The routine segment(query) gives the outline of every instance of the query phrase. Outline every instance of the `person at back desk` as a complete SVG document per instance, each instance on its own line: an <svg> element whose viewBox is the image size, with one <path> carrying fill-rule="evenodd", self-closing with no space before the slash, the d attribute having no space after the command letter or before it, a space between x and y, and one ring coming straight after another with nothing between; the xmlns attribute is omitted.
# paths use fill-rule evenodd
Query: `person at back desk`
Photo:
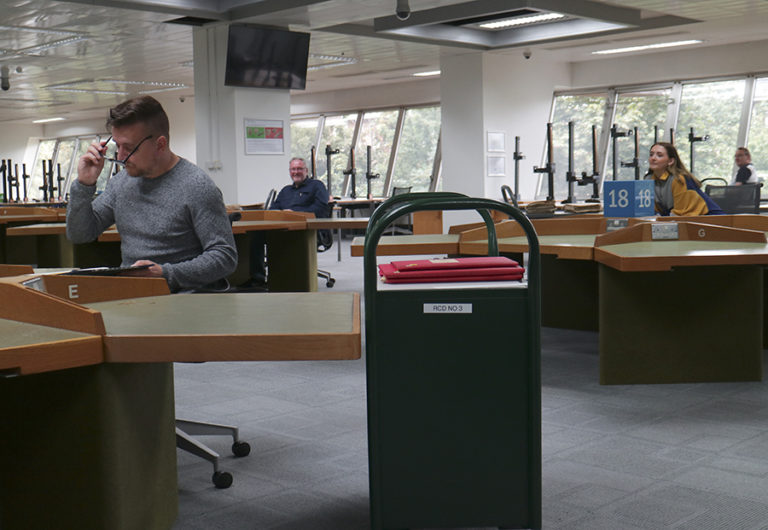
<svg viewBox="0 0 768 530"><path fill-rule="evenodd" d="M680 216L715 215L724 213L718 205L700 189L700 183L687 169L681 160L674 145L664 142L658 142L651 147L649 158L649 172L645 178L654 180L655 188L655 208L657 213L663 216L673 215Z"/></svg>
<svg viewBox="0 0 768 530"><path fill-rule="evenodd" d="M75 243L93 242L108 227L115 223L121 237L122 267L148 265L141 275L165 278L171 291L190 290L208 286L225 278L236 269L237 254L231 227L220 191L202 169L173 153L169 147L169 123L167 115L159 102L150 96L142 96L123 102L110 110L107 126L116 145L116 161L124 168L109 180L103 193L94 198L97 179L104 166L108 140L93 142L78 163L78 179L71 185L67 216L67 237Z"/></svg>
<svg viewBox="0 0 768 530"><path fill-rule="evenodd" d="M314 213L316 218L330 217L329 194L322 181L308 178L309 173L306 162L303 158L295 157L290 160L289 171L292 183L283 187L270 207L273 210L282 210ZM266 276L264 247L266 239L264 233L256 231L252 233L251 246L250 273L251 277L249 284L266 285ZM329 232L327 238L331 238Z"/></svg>
<svg viewBox="0 0 768 530"><path fill-rule="evenodd" d="M751 152L745 147L738 147L734 156L735 164L739 167L733 178L732 185L755 184L759 182L756 171L751 161Z"/></svg>

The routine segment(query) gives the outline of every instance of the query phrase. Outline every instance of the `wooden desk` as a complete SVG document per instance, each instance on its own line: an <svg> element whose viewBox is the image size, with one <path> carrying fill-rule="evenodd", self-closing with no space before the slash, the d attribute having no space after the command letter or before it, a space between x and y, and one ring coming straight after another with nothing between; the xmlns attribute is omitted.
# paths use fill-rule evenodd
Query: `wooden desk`
<svg viewBox="0 0 768 530"><path fill-rule="evenodd" d="M0 374L23 374L9 379L0 377L0 416L13 435L0 437L0 526L5 530L35 528L170 529L177 515L176 458L172 361L331 359L356 359L360 357L360 314L358 293L171 295L81 305L22 286L19 282L40 277L29 275L0 280L0 295L14 304L0 304ZM108 291L117 278L89 278L88 290ZM146 278L140 280L167 289L163 280ZM84 282L86 277L68 276L67 281ZM48 321L48 326L18 320Z"/></svg>
<svg viewBox="0 0 768 530"><path fill-rule="evenodd" d="M624 237L630 229L599 236L596 241L595 258L599 265L600 340L600 382L607 384L743 381L760 381L762 377L763 315L763 266L768 264L768 247L764 232L680 222L680 240L651 240L650 225L637 226L633 237ZM723 311L735 314L729 319ZM683 236L684 226L689 233Z"/></svg>
<svg viewBox="0 0 768 530"><path fill-rule="evenodd" d="M250 240L247 234L257 231L267 231L268 261L270 265L269 290L276 292L295 291L304 292L317 290L317 263L316 234L313 228L308 228L306 216L299 212L253 211L246 215L255 219L234 222L232 226L239 257L237 270L229 277L231 283L235 285L245 282L249 278ZM66 224L61 222L21 226L9 228L7 234L9 238L18 239L30 238L34 241L36 261L31 262L45 268L69 267L119 266L121 261L119 232L113 228L106 230L96 242L74 245L66 237Z"/></svg>
<svg viewBox="0 0 768 530"><path fill-rule="evenodd" d="M33 239L15 240L13 245L9 245L6 235L6 228L23 224L60 221L65 219L66 211L60 208L48 208L36 206L1 206L0 211L0 263L21 263L30 262L29 258L35 255L36 247ZM36 259L32 258L31 262L36 263Z"/></svg>
<svg viewBox="0 0 768 530"><path fill-rule="evenodd" d="M459 250L459 234L425 234L423 235L412 235L382 236L377 247L377 255L412 255L435 254L457 254ZM365 237L354 237L351 247L351 255L357 257L363 256Z"/></svg>
<svg viewBox="0 0 768 530"><path fill-rule="evenodd" d="M341 251L342 229L367 229L369 220L368 217L349 218L344 217L342 218L316 218L307 220L308 227L316 230L321 229L336 230L337 238L337 261L341 261Z"/></svg>

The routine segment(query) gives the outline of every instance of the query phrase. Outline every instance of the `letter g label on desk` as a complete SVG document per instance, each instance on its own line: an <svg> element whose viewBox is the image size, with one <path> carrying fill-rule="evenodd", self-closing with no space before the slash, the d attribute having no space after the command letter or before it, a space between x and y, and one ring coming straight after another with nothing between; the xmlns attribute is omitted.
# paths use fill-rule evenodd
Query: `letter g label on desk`
<svg viewBox="0 0 768 530"><path fill-rule="evenodd" d="M440 302L436 303L423 303L423 310L424 314L456 314L460 313L467 314L472 314L472 303L461 303Z"/></svg>

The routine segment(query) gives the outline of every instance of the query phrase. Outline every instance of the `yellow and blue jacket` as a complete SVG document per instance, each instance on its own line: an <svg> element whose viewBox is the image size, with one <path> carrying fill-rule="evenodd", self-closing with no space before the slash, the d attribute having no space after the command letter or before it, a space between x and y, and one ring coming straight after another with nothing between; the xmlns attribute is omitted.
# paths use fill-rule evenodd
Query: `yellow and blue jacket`
<svg viewBox="0 0 768 530"><path fill-rule="evenodd" d="M680 216L719 215L724 213L716 203L697 186L694 181L681 175L675 177L666 172L659 177L653 177L655 185L655 206L656 212L663 216L673 215Z"/></svg>

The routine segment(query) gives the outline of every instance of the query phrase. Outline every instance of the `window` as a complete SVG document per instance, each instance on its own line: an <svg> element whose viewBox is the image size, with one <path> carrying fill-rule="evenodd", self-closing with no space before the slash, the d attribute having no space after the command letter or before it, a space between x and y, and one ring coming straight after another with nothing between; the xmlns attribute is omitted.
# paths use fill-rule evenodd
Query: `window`
<svg viewBox="0 0 768 530"><path fill-rule="evenodd" d="M751 118L747 144L752 156L752 162L755 168L758 173L758 177L764 180L768 178L768 78L760 78L756 80ZM768 185L765 182L761 192L764 198L768 195Z"/></svg>
<svg viewBox="0 0 768 530"><path fill-rule="evenodd" d="M392 179L392 187L411 187L411 192L418 192L429 191L435 153L440 132L441 115L439 106L433 107L413 108L405 110L405 117Z"/></svg>
<svg viewBox="0 0 768 530"><path fill-rule="evenodd" d="M331 195L341 195L345 175L343 173L348 167L349 156L355 124L357 119L357 113L337 116L329 116L325 118L325 122L318 151L317 170L317 178L322 179L328 188ZM331 183L329 186L326 168L327 159L325 152L327 144L334 150L338 149L339 153L331 156Z"/></svg>
<svg viewBox="0 0 768 530"><path fill-rule="evenodd" d="M621 132L632 130L637 126L638 158L638 166L640 178L644 176L647 171L648 152L655 141L668 141L669 133L665 130L668 102L672 89L665 89L627 92L619 94L615 112L614 123ZM633 180L635 176L635 167L622 167L621 162L632 163L635 156L635 138L632 136L616 137L617 155L616 160L616 180ZM613 140L608 145L608 164L606 164L606 179L613 179Z"/></svg>
<svg viewBox="0 0 768 530"><path fill-rule="evenodd" d="M602 130L602 125L607 105L606 94L589 94L585 95L559 95L555 97L552 121L553 125L553 156L555 165L554 186L554 195L556 199L564 199L568 193L566 174L568 170L568 121L574 121L574 165L573 170L579 178L582 172L592 173L592 126L596 125L598 141ZM586 198L592 195L592 186L574 186L574 195L578 198ZM547 175L542 172L539 182L538 197L545 198L548 194ZM546 165L547 161L545 153L541 166ZM540 134L544 134L543 129Z"/></svg>
<svg viewBox="0 0 768 530"><path fill-rule="evenodd" d="M311 164L311 148L315 145L317 134L317 130L319 119L317 118L293 120L290 127L291 133L291 158L297 157L305 159L309 168ZM316 149L316 157L320 157ZM323 155L324 157L324 147L323 149Z"/></svg>
<svg viewBox="0 0 768 530"><path fill-rule="evenodd" d="M712 177L719 177L728 179L732 176L734 151L736 147L744 93L745 81L741 79L693 84L687 84L683 86L678 122L675 132L675 145L683 161L699 180ZM692 164L689 136L692 128L696 137L710 136L707 141L694 142L694 151Z"/></svg>
<svg viewBox="0 0 768 530"><path fill-rule="evenodd" d="M28 182L27 196L29 200L43 200L43 191L39 189L43 184L43 163L45 160L45 171L48 171L48 160L52 160L54 155L57 142L56 138L40 141L31 174L31 178Z"/></svg>
<svg viewBox="0 0 768 530"><path fill-rule="evenodd" d="M358 140L355 151L356 169L356 192L358 197L367 197L367 180L365 175L368 170L367 149L370 145L371 160L370 173L379 175L379 177L371 180L371 195L378 197L383 195L384 183L391 153L393 140L399 112L395 110L388 111L364 112Z"/></svg>

